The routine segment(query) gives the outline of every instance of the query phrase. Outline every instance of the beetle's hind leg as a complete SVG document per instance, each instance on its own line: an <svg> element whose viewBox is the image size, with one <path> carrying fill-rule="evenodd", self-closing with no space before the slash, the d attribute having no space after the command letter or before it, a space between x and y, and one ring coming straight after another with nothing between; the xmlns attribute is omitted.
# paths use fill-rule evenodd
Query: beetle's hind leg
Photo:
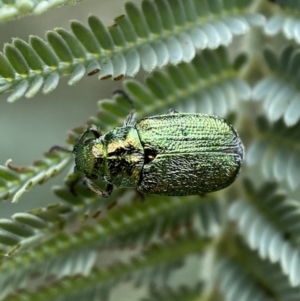
<svg viewBox="0 0 300 301"><path fill-rule="evenodd" d="M113 185L108 183L105 191L103 191L97 186L89 179L84 177L83 182L87 187L89 189L98 195L106 198L110 197L113 190Z"/></svg>

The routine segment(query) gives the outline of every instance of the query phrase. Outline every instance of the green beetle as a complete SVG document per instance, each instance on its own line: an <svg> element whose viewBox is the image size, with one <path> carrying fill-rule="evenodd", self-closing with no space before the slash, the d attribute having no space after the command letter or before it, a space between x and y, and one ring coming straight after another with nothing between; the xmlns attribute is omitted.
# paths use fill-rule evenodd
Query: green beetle
<svg viewBox="0 0 300 301"><path fill-rule="evenodd" d="M244 156L244 148L242 142L234 128L226 121L218 116L196 113L179 113L171 109L169 114L147 117L134 122L132 113L127 117L123 127L117 127L103 136L95 125L90 126L79 139L73 150L76 165L74 172L83 178L87 187L102 197L109 197L114 187L133 187L144 194L152 194L173 196L194 195L202 195L225 188L233 182L239 173ZM99 178L106 182L107 186L104 192L91 181ZM93 134L95 138L88 138L89 133Z"/></svg>

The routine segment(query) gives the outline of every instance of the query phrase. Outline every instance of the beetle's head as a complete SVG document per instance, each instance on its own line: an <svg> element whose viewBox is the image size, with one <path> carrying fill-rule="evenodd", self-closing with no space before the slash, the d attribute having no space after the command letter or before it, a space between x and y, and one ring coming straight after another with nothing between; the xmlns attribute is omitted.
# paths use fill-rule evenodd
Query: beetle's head
<svg viewBox="0 0 300 301"><path fill-rule="evenodd" d="M103 145L102 140L98 141L92 138L93 139L87 139L78 143L74 147L73 152L75 156L75 165L74 172L79 175L85 177L92 179L96 179L102 175L103 167Z"/></svg>

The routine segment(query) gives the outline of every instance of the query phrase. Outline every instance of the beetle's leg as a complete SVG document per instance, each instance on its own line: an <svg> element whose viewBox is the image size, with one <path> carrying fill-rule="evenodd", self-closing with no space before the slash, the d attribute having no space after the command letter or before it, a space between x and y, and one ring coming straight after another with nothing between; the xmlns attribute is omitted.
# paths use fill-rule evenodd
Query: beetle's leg
<svg viewBox="0 0 300 301"><path fill-rule="evenodd" d="M106 191L104 191L104 195L105 193L104 197L110 197L112 193L113 189L113 185L108 183L106 189Z"/></svg>
<svg viewBox="0 0 300 301"><path fill-rule="evenodd" d="M118 90L114 91L113 95L120 94L125 99L128 101L132 108L132 110L128 116L126 118L124 122L124 126L130 125L134 123L134 111L135 109L134 104L132 100L123 90Z"/></svg>
<svg viewBox="0 0 300 301"><path fill-rule="evenodd" d="M105 191L103 191L97 186L89 179L84 177L83 182L88 188L89 189L98 195L102 197L104 197L108 198L111 194L113 190L113 185L108 183Z"/></svg>
<svg viewBox="0 0 300 301"><path fill-rule="evenodd" d="M96 137L94 138L99 138L101 135L102 137L102 135L98 128L94 125L90 125L86 130L80 137L76 143L74 147L74 150L76 150L77 146L82 144L84 141L86 137L89 133L94 133L92 134Z"/></svg>
<svg viewBox="0 0 300 301"><path fill-rule="evenodd" d="M61 146L56 145L50 148L52 149L49 150L49 154L50 153L57 151L61 151L69 153L72 153L73 151L68 149Z"/></svg>
<svg viewBox="0 0 300 301"><path fill-rule="evenodd" d="M85 136L91 132L96 137L94 138L98 138L103 135L101 133L99 130L96 125L92 125L94 124L90 125L83 135L85 135Z"/></svg>
<svg viewBox="0 0 300 301"><path fill-rule="evenodd" d="M132 111L126 118L124 122L124 126L132 125L134 122L134 112Z"/></svg>
<svg viewBox="0 0 300 301"><path fill-rule="evenodd" d="M168 114L172 114L179 113L179 112L175 110L172 108L171 107L168 111Z"/></svg>

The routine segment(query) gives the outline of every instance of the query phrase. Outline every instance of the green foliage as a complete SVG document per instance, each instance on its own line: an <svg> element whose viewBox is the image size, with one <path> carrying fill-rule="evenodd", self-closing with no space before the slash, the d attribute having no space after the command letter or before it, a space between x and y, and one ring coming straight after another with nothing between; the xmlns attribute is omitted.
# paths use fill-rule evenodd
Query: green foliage
<svg viewBox="0 0 300 301"><path fill-rule="evenodd" d="M260 168L262 176L267 180L275 180L279 182L286 182L291 190L295 190L299 184L299 177L298 177L300 165L298 138L300 133L299 130L299 122L293 126L289 127L286 127L283 120L281 119L271 124L264 118L258 118L256 124L259 131L257 138L250 146L248 152L247 162L249 166L260 164L259 168Z"/></svg>
<svg viewBox="0 0 300 301"><path fill-rule="evenodd" d="M125 15L114 15L114 24L108 27L95 15L88 17L86 25L76 20L71 21L70 30L59 28L47 31L45 39L35 35L30 36L27 42L17 37L5 45L0 57L0 93L11 92L8 101L12 102L23 97L33 97L40 91L48 93L56 89L62 76L69 75L69 84L73 85L88 75L96 75L100 79L122 80L122 88L132 101L137 118L165 113L171 108L184 112L199 112L215 114L230 120L244 141L246 152L246 159L240 176L230 187L207 196L173 197L143 196L133 189L115 189L110 199L99 198L79 182L75 188L76 194L71 193L70 186L77 176L69 171L73 163L71 152L62 151L49 145L43 157L28 166L15 166L9 159L5 166L0 165L0 201L22 202L25 193L63 172L69 172L63 185L53 187L53 193L44 192L43 197L48 200L48 206L24 210L0 220L0 300L108 300L122 283L128 287L125 293L131 300L193 300L234 301L271 300L296 301L300 299L300 235L299 231L300 211L299 187L300 153L300 94L299 83L300 49L299 5L296 1L238 0L142 0L137 4L125 3ZM96 124L104 133L122 124L133 107L122 93L117 93L109 100L100 95L97 112L87 120L78 120L78 127L70 131L66 141L66 150L71 150L78 138L90 124ZM81 1L66 1L0 0L0 22L29 14L39 13L56 6ZM122 78L133 77L141 70L148 72L144 80ZM143 297L138 297L132 286L143 287Z"/></svg>
<svg viewBox="0 0 300 301"><path fill-rule="evenodd" d="M264 100L263 110L270 121L274 122L283 117L283 119L287 126L292 126L296 124L300 117L300 108L299 89L298 85L299 79L300 55L299 50L291 46L284 48L278 59L272 50L268 49L264 51L265 60L272 74L259 81L253 91L253 98L257 100Z"/></svg>
<svg viewBox="0 0 300 301"><path fill-rule="evenodd" d="M37 0L0 0L0 22L4 22L10 20L26 15L31 14L40 14L45 12L50 9L71 3L80 2L84 0L45 0L41 1Z"/></svg>
<svg viewBox="0 0 300 301"><path fill-rule="evenodd" d="M264 24L263 16L255 14L243 13L248 3L244 1L239 7L235 7L234 3L216 7L207 5L204 10L197 0L180 1L175 5L166 1L144 1L141 9L129 2L125 4L126 14L116 18L114 24L107 29L96 16L89 16L88 21L89 28L78 21L71 21L71 33L61 28L46 32L47 42L36 36L31 36L28 43L18 39L14 39L13 43L5 45L4 52L0 66L0 93L13 89L13 93L9 96L8 101L12 102L23 96L33 97L43 84L43 92L48 93L55 89L62 75L71 74L69 84L73 85L81 79L85 74L91 75L97 73L99 79L111 78L118 80L126 76L133 76L139 71L140 67L149 72L158 67L162 67L169 63L176 64L182 61L189 62L195 55L196 50L207 48L216 48L221 45L229 45L235 35L239 35L248 31L250 22Z"/></svg>

